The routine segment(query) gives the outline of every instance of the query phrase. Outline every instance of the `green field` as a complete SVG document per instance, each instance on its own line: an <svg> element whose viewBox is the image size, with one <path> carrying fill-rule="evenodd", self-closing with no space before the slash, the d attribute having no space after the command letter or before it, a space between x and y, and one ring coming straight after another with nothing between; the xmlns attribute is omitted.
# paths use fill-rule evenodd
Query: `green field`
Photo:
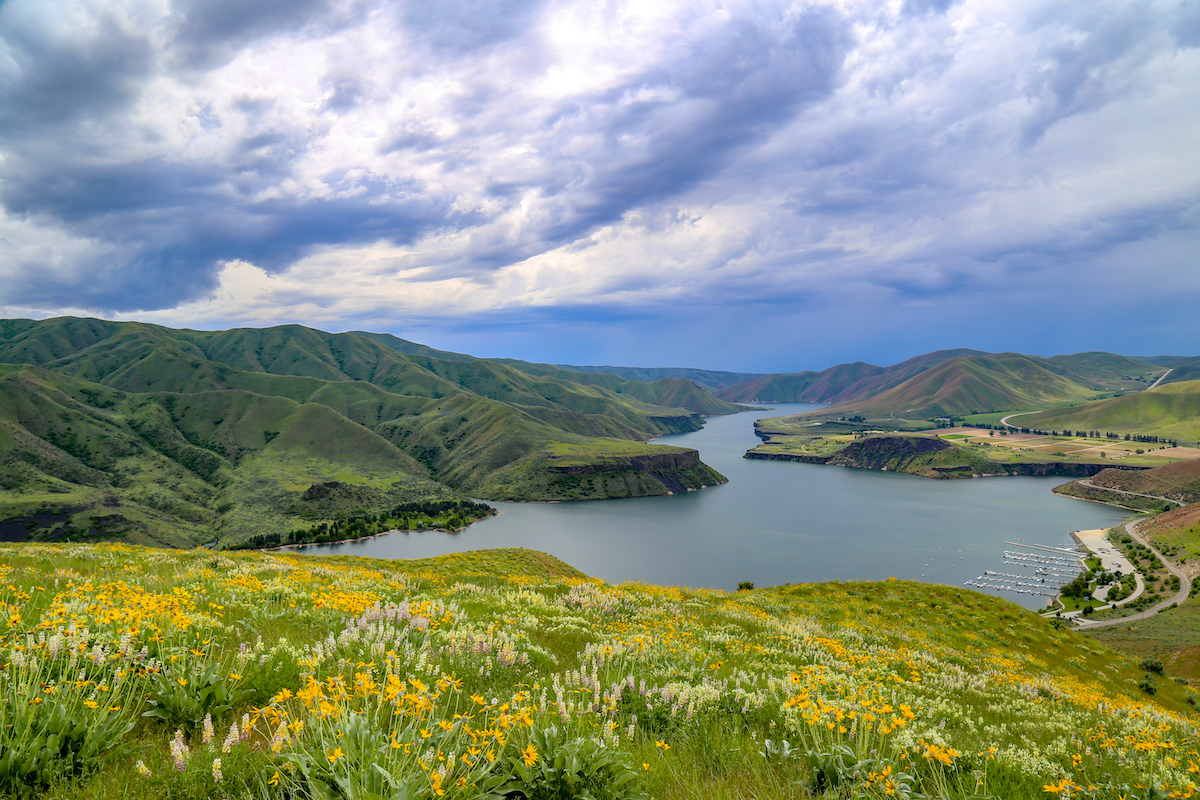
<svg viewBox="0 0 1200 800"><path fill-rule="evenodd" d="M162 551L120 545L0 545L0 693L0 792L52 798L450 798L662 798L861 797L1030 798L1088 787L1088 797L1150 797L1138 785L1193 792L1199 718L1185 687L1078 633L1057 630L1045 619L993 596L901 581L785 586L732 593L593 581L548 556L528 551L483 551L412 562L270 554Z"/></svg>
<svg viewBox="0 0 1200 800"><path fill-rule="evenodd" d="M1191 444L1200 442L1200 380L1175 383L1167 383L1151 390L1100 401L1051 410L1014 420L1014 424L1034 426L1044 429L1096 429L1121 433L1153 435Z"/></svg>

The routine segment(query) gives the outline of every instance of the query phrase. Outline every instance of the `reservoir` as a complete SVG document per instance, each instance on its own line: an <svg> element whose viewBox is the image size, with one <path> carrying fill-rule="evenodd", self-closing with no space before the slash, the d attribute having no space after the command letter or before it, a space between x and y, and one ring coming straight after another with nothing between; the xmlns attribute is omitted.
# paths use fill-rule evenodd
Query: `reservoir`
<svg viewBox="0 0 1200 800"><path fill-rule="evenodd" d="M959 586L987 570L1013 572L1004 565L1005 542L1073 547L1070 531L1112 527L1129 515L1121 509L1054 495L1050 489L1069 480L1061 477L1009 477L937 480L896 473L742 458L744 452L761 441L753 433L754 420L821 408L811 404L774 404L771 409L708 419L702 431L662 437L658 442L697 449L704 461L730 479L728 484L674 496L564 503L496 503L499 513L456 534L435 531L394 533L362 542L308 547L303 552L397 559L420 558L484 548L523 547L550 553L587 574L611 582L630 581L732 590L743 580L759 586L833 580L881 580L890 577ZM1032 609L1046 606L1047 597L1002 593L1007 598Z"/></svg>

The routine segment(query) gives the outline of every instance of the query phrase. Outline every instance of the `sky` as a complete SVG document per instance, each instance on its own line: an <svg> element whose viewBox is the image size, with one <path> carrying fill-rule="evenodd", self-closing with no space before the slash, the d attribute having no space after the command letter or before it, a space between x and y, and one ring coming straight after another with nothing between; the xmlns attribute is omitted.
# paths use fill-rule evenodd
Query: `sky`
<svg viewBox="0 0 1200 800"><path fill-rule="evenodd" d="M551 362L789 372L858 360L888 365L930 350L959 347L1049 355L1094 350L1140 355L1200 354L1200 1L1016 0L838 0L827 2L428 0L0 0L0 317L93 316L201 329L298 323L331 331L378 330L451 351Z"/></svg>

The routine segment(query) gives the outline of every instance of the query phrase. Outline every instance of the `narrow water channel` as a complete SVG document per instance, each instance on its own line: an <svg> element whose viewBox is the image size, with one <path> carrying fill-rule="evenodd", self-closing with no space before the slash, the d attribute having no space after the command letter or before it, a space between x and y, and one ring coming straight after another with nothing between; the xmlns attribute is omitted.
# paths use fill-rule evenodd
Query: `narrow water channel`
<svg viewBox="0 0 1200 800"><path fill-rule="evenodd" d="M743 453L759 442L752 432L754 420L818 408L807 404L776 404L771 411L710 418L702 431L664 437L659 442L698 449L703 460L731 479L728 484L686 494L664 497L565 503L498 503L499 514L455 534L436 532L397 533L358 543L309 547L303 552L388 558L417 558L485 548L522 547L548 552L586 573L610 582L641 581L657 584L734 589L741 580L760 586L830 580L880 580L889 577L958 585L988 569L1002 571L1006 541L1070 546L1070 531L1113 526L1128 515L1119 509L1051 494L1066 478L1013 477L942 481L901 474L816 465L743 459ZM1045 597L1005 593L1008 598L1032 609L1046 605Z"/></svg>

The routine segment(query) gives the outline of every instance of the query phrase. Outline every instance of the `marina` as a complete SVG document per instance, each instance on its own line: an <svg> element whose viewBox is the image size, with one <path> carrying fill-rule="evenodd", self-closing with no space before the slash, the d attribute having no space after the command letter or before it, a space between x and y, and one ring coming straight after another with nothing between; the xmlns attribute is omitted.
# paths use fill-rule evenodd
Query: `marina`
<svg viewBox="0 0 1200 800"><path fill-rule="evenodd" d="M965 581L963 585L974 589L1049 597L1057 597L1062 586L1074 579L1084 568L1084 554L1063 548L1040 545L1023 545L1031 550L1003 550L1004 566L1031 570L1031 574L985 570L976 578Z"/></svg>

